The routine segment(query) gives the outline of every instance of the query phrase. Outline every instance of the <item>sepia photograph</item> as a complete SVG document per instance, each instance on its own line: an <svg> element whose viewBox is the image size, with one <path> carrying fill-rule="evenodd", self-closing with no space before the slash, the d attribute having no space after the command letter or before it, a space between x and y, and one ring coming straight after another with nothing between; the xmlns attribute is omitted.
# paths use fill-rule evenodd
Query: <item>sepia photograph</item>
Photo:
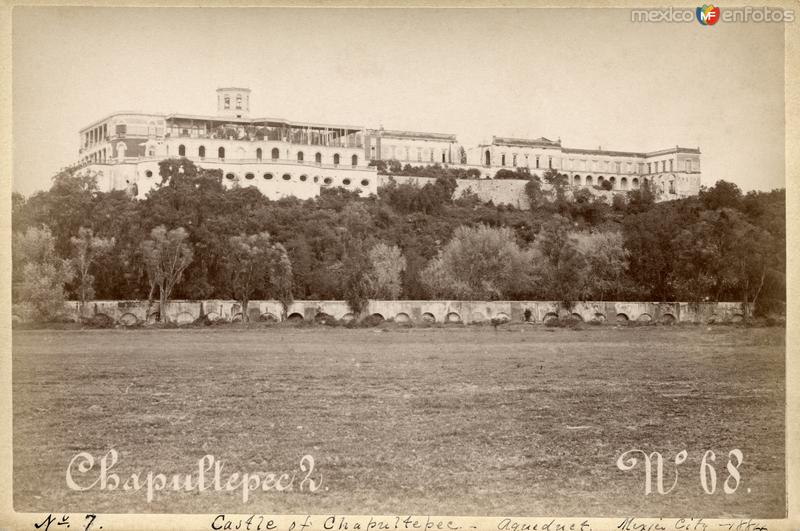
<svg viewBox="0 0 800 531"><path fill-rule="evenodd" d="M103 515L203 515L201 529L485 529L527 531L764 531L791 517L787 356L787 151L787 35L796 23L796 5L648 5L619 7L232 7L13 6L9 13L9 106L8 348L9 512L0 529L129 529Z"/></svg>

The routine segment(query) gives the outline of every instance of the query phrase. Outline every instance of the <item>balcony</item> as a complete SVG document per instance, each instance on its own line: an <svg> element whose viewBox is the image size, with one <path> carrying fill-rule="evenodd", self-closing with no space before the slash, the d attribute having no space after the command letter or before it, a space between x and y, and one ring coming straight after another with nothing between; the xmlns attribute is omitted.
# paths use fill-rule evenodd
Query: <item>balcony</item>
<svg viewBox="0 0 800 531"><path fill-rule="evenodd" d="M230 131L223 132L217 131L208 132L188 131L183 130L177 133L174 131L169 131L165 134L165 138L172 138L177 139L184 138L225 141L258 142L276 142L283 143L295 146L310 146L334 148L349 149L364 149L364 143L362 138L346 142L338 139L327 143L314 139L282 136L279 134L269 133L264 135L247 133L241 136L237 133Z"/></svg>
<svg viewBox="0 0 800 531"><path fill-rule="evenodd" d="M187 156L186 158L194 162L202 164L216 163L221 164L266 164L287 165L327 169L350 169L360 171L376 171L375 166L326 163L320 163L313 161L298 161L295 159L250 158L238 159L209 157Z"/></svg>

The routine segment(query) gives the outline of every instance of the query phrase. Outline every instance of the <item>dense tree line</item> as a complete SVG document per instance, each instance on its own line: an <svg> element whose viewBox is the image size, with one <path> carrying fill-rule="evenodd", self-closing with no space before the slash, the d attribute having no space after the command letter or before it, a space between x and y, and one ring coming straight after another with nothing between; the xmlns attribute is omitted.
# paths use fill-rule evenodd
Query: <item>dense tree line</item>
<svg viewBox="0 0 800 531"><path fill-rule="evenodd" d="M141 200L132 199L124 192L98 193L95 178L66 171L54 177L51 189L28 197L13 195L13 301L36 306L44 316L49 310L48 301L66 296L74 300L179 298L188 299L233 298L243 301L272 298L286 303L294 299L346 299L357 312L369 298L436 298L580 300L733 300L754 304L758 312L783 312L785 307L785 190L743 193L734 185L722 180L693 198L657 203L647 187L615 197L611 204L587 190L570 191L556 171L546 175L547 191L534 179L525 188L533 207L530 211L482 202L469 193L454 198L456 183L452 175L443 175L422 187L392 183L366 199L342 189L325 189L318 198L269 200L253 187L224 188L221 171L199 169L186 159L171 159L160 162L161 184Z"/></svg>

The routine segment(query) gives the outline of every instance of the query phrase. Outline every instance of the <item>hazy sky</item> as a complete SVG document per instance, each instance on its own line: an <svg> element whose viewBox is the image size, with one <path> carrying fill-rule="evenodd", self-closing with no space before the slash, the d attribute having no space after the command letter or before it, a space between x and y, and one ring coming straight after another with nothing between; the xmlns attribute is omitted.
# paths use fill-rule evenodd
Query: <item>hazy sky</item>
<svg viewBox="0 0 800 531"><path fill-rule="evenodd" d="M704 185L726 178L745 190L784 187L784 40L782 24L721 22L707 27L692 23L632 23L629 9L273 9L43 8L15 7L13 14L13 80L14 190L27 194L49 187L54 171L78 159L78 129L112 112L121 110L215 114L218 86L251 87L251 116L424 131L454 133L467 146L501 136L561 138L564 146L644 151L680 146L700 147Z"/></svg>

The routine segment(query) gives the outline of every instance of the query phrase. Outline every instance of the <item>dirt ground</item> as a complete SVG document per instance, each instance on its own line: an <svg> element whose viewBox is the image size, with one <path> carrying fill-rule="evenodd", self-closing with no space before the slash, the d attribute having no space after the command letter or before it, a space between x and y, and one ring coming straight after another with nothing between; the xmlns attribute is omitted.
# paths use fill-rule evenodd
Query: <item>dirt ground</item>
<svg viewBox="0 0 800 531"><path fill-rule="evenodd" d="M14 502L17 511L312 513L321 514L558 515L706 517L721 516L780 517L785 515L784 474L785 331L781 328L663 327L560 329L520 326L433 329L352 329L302 328L153 330L15 331L13 336ZM99 457L112 448L121 456L114 469L123 481L133 473L197 474L198 462L207 453L224 462L224 473L298 473L301 456L311 454L322 483L317 492L253 492L246 504L238 492L157 492L149 504L144 491L68 490L65 476L69 461L81 451ZM673 486L676 453L687 450L675 487L669 494L645 493L643 462L624 472L616 464L621 453L634 449L664 454L664 488ZM708 449L715 452L715 494L705 494L701 482L701 458ZM738 485L726 470L730 450L742 451ZM98 478L96 469L78 479Z"/></svg>

